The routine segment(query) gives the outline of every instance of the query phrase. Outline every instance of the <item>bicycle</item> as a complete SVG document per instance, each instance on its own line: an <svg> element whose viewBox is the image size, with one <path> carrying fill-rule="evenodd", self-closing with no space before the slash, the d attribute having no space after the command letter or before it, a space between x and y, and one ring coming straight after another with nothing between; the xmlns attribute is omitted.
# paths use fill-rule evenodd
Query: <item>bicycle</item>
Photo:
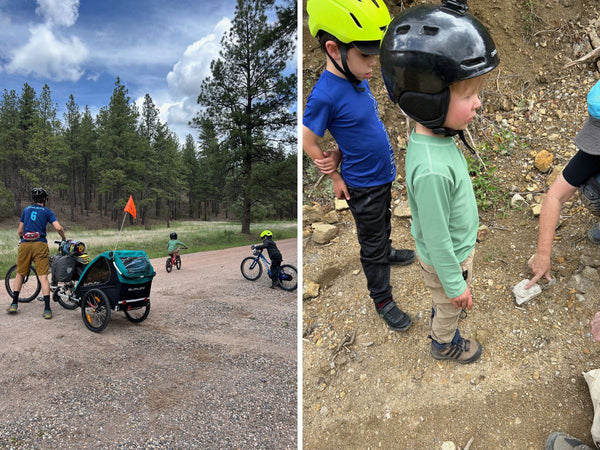
<svg viewBox="0 0 600 450"><path fill-rule="evenodd" d="M51 256L49 261L51 270L49 282L53 301L57 302L64 308L70 310L76 309L79 305L73 298L72 293L78 279L90 258L82 252L85 250L85 245L78 241L68 240L66 241L54 241L58 246L58 252ZM33 263L28 273L23 279L23 283L19 295L18 303L26 303L30 302L35 298L43 302L43 298L38 296L41 290L41 284ZM74 251L69 251L70 244L81 244L83 247L78 247L80 251L76 251L77 256L74 256L73 278L62 282L57 281L57 274L52 272L57 270L53 261ZM17 271L17 265L15 264L9 268L5 276L5 287L10 297L13 298L13 292L14 281Z"/></svg>
<svg viewBox="0 0 600 450"><path fill-rule="evenodd" d="M270 278L271 274L271 264L267 257L262 254L263 249L252 249L254 256L250 256L243 259L241 263L240 269L244 278L251 281L255 281L259 279L263 272L263 264L265 267ZM282 264L279 269L279 284L281 288L287 291L294 291L297 287L297 270L293 265L287 264Z"/></svg>
<svg viewBox="0 0 600 450"><path fill-rule="evenodd" d="M179 271L181 268L181 259L179 255L180 254L174 254L169 256L166 260L165 267L167 272L169 273L173 270L172 269L174 265Z"/></svg>

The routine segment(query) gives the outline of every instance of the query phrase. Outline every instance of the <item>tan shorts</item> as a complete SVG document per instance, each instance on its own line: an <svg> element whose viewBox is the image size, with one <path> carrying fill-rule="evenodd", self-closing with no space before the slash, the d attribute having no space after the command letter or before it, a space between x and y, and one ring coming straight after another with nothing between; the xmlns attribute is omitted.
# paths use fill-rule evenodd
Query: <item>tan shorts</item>
<svg viewBox="0 0 600 450"><path fill-rule="evenodd" d="M24 242L20 244L18 248L17 273L25 276L29 273L29 269L32 261L34 263L36 271L38 275L47 275L49 271L49 251L47 243L38 241L34 242Z"/></svg>
<svg viewBox="0 0 600 450"><path fill-rule="evenodd" d="M458 321L462 310L455 307L445 293L443 287L433 266L431 266L419 259L422 274L425 284L430 290L432 297L432 307L435 312L435 316L431 322L431 337L440 343L447 343L451 341L458 326ZM462 270L467 272L467 285L471 284L473 263L474 251L460 264Z"/></svg>

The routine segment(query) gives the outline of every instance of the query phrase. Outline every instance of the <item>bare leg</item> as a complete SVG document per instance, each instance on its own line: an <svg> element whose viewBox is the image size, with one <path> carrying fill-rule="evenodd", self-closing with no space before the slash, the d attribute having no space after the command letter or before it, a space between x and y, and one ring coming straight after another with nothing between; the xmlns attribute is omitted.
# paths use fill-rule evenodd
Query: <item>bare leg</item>
<svg viewBox="0 0 600 450"><path fill-rule="evenodd" d="M23 277L22 275L17 273L15 276L13 287L13 291L20 291L21 288L23 283Z"/></svg>

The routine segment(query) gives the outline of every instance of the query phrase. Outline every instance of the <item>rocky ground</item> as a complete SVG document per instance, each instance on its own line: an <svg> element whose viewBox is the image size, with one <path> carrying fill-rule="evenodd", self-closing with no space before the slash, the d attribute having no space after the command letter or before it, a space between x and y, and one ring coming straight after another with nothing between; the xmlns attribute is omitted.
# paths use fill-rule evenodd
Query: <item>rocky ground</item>
<svg viewBox="0 0 600 450"><path fill-rule="evenodd" d="M336 210L328 180L316 185L317 176L304 159L304 205L309 208L304 225L303 378L303 448L407 448L416 449L464 448L472 437L471 449L541 449L550 431L564 430L592 444L590 429L594 411L582 372L600 367L600 346L592 339L590 321L600 308L599 249L585 239L585 231L597 220L583 208L577 195L564 207L553 253L554 286L546 286L539 296L518 306L512 291L514 285L530 275L526 263L536 246L539 205L547 188L576 150L572 140L586 118L586 94L600 76L594 63L583 63L564 69L564 65L598 47L591 40L600 9L598 0L571 0L532 2L471 0L471 11L489 27L499 49L501 65L491 76L484 93L484 109L470 131L486 169L474 165L473 182L480 205L481 242L477 245L472 289L475 305L460 325L464 335L478 338L485 348L479 362L466 366L432 360L428 352L430 299L417 265L392 268L392 284L395 298L413 318L413 326L406 333L390 332L375 312L366 289L352 215L346 210ZM392 237L395 247L414 248L409 219L404 212L403 160L407 128L404 118L388 100L376 70L371 84L397 155L398 180L393 184L394 210ZM323 67L323 57L304 26L303 71L305 97ZM314 234L316 221L335 225L334 238ZM387 2L394 15L413 2ZM330 139L325 138L323 147L334 148Z"/></svg>
<svg viewBox="0 0 600 450"><path fill-rule="evenodd" d="M121 312L114 312L106 329L98 334L88 331L81 319L80 310L68 311L53 303L53 320L42 319L43 305L36 301L20 305L18 315L7 315L5 310L10 302L6 293L0 297L0 414L0 448L11 449L224 448L265 448L292 449L297 447L297 293L269 289L270 281L265 276L254 282L244 280L239 269L240 261L250 254L249 247L182 255L182 268L166 274L163 257L152 261L156 271L151 294L152 307L149 317L140 324L131 324ZM287 263L297 264L297 239L277 241Z"/></svg>

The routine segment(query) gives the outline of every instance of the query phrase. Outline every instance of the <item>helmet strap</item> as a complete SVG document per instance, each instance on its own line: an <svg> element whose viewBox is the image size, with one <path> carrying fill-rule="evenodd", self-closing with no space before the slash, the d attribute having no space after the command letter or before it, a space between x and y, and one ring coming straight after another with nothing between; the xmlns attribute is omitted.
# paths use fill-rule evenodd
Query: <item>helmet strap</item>
<svg viewBox="0 0 600 450"><path fill-rule="evenodd" d="M339 49L343 68L339 66L339 65L331 55L326 51L328 57L336 69L344 75L354 86L359 92L363 92L366 89L357 87L361 83L356 77L350 70L347 64L347 45L343 44L338 44Z"/></svg>

